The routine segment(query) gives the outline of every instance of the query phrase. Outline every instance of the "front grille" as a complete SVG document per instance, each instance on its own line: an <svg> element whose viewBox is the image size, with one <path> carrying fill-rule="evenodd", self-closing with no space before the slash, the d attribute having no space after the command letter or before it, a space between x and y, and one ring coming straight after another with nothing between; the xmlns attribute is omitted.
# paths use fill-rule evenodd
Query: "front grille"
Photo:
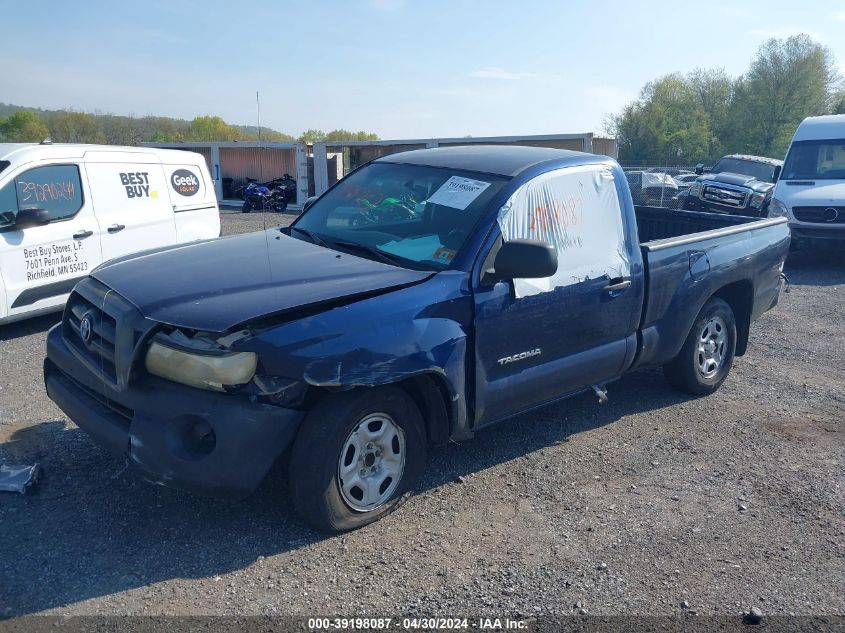
<svg viewBox="0 0 845 633"><path fill-rule="evenodd" d="M845 224L845 207L841 206L799 206L793 207L792 212L796 220L803 222L834 224Z"/></svg>
<svg viewBox="0 0 845 633"><path fill-rule="evenodd" d="M76 292L73 292L68 300L63 328L64 337L68 344L72 346L75 351L95 366L100 368L103 374L113 382L116 382L115 352L116 330L116 320L100 308ZM81 332L82 320L87 316L93 328L87 342L83 340Z"/></svg>
<svg viewBox="0 0 845 633"><path fill-rule="evenodd" d="M703 187L701 199L714 203L736 208L744 208L747 203L748 193L743 191L714 185L707 185Z"/></svg>

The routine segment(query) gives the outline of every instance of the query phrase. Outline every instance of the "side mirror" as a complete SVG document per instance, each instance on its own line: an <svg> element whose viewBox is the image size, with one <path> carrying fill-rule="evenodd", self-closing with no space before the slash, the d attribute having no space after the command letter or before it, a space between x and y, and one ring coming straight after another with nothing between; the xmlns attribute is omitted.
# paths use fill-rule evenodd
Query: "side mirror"
<svg viewBox="0 0 845 633"><path fill-rule="evenodd" d="M776 183L779 179L781 174L782 168L781 166L775 166L773 176L773 182Z"/></svg>
<svg viewBox="0 0 845 633"><path fill-rule="evenodd" d="M317 200L319 196L311 196L306 199L303 205L303 212L307 211Z"/></svg>
<svg viewBox="0 0 845 633"><path fill-rule="evenodd" d="M704 163L700 163L696 165L694 170L696 175L702 175L704 172Z"/></svg>
<svg viewBox="0 0 845 633"><path fill-rule="evenodd" d="M51 219L48 210L41 208L27 208L18 211L15 220L15 227L21 229L49 224Z"/></svg>
<svg viewBox="0 0 845 633"><path fill-rule="evenodd" d="M493 265L493 274L497 279L506 280L517 278L544 278L554 275L557 271L558 263L556 251L552 245L542 241L526 239L516 239L503 244L496 255Z"/></svg>

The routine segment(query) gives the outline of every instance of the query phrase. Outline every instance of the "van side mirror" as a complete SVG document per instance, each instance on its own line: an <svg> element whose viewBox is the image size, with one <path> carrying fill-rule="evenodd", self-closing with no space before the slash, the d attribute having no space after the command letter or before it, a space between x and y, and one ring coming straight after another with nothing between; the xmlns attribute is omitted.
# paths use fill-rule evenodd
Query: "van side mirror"
<svg viewBox="0 0 845 633"><path fill-rule="evenodd" d="M558 263L556 251L552 245L542 241L526 239L514 239L503 244L496 255L493 266L493 274L497 279L506 280L517 278L543 278L553 276L557 271Z"/></svg>
<svg viewBox="0 0 845 633"><path fill-rule="evenodd" d="M49 224L51 219L48 210L41 208L27 208L18 211L15 218L15 227L21 229Z"/></svg>
<svg viewBox="0 0 845 633"><path fill-rule="evenodd" d="M306 199L303 205L303 212L307 211L317 200L319 196L311 196Z"/></svg>
<svg viewBox="0 0 845 633"><path fill-rule="evenodd" d="M700 163L695 166L694 170L696 175L702 175L704 172L704 163Z"/></svg>

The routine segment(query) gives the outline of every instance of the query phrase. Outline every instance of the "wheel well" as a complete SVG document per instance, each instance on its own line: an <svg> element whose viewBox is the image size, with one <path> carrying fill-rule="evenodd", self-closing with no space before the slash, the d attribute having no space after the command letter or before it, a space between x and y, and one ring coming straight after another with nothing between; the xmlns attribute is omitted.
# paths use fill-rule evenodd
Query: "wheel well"
<svg viewBox="0 0 845 633"><path fill-rule="evenodd" d="M753 302L753 285L749 280L732 283L718 290L713 296L721 298L728 303L734 314L737 329L736 356L741 356L745 354L748 343Z"/></svg>
<svg viewBox="0 0 845 633"><path fill-rule="evenodd" d="M446 404L450 401L448 388L442 378L434 374L426 373L409 378L394 384L406 391L418 407L426 425L426 434L430 444L435 445L441 445L447 443L451 435L453 416L451 407Z"/></svg>

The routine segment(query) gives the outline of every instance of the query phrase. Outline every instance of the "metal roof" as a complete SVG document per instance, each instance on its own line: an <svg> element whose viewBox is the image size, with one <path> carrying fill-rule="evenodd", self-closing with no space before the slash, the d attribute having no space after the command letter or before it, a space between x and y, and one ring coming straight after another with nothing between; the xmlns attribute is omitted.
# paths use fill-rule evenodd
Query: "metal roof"
<svg viewBox="0 0 845 633"><path fill-rule="evenodd" d="M574 151L537 147L498 145L469 145L462 146L413 150L389 155L376 159L376 163L402 163L480 172L505 176L515 176L529 168L545 163L553 163L560 165L604 162L612 159L604 156Z"/></svg>

